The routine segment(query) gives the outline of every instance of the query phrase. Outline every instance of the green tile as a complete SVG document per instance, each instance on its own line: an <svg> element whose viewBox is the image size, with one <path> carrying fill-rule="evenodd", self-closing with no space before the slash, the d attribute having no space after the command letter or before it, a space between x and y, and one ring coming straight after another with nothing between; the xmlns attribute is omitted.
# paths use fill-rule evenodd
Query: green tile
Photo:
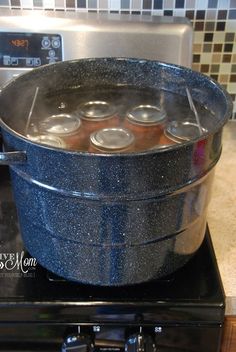
<svg viewBox="0 0 236 352"><path fill-rule="evenodd" d="M234 42L235 37L235 33L226 33L225 36L225 41L228 42Z"/></svg>
<svg viewBox="0 0 236 352"><path fill-rule="evenodd" d="M203 52L212 52L212 44L204 44L203 47Z"/></svg>
<svg viewBox="0 0 236 352"><path fill-rule="evenodd" d="M66 0L66 8L75 8L75 0Z"/></svg>
<svg viewBox="0 0 236 352"><path fill-rule="evenodd" d="M215 22L213 21L209 21L205 22L205 30L208 31L214 31L215 29Z"/></svg>
<svg viewBox="0 0 236 352"><path fill-rule="evenodd" d="M20 0L11 0L10 3L12 7L20 7L21 5Z"/></svg>
<svg viewBox="0 0 236 352"><path fill-rule="evenodd" d="M148 10L152 9L152 0L143 0L143 8L144 10Z"/></svg>
<svg viewBox="0 0 236 352"><path fill-rule="evenodd" d="M214 73L219 73L220 67L220 65L218 64L215 64L211 65L211 72Z"/></svg>
<svg viewBox="0 0 236 352"><path fill-rule="evenodd" d="M232 73L236 73L236 64L232 64L231 71Z"/></svg>

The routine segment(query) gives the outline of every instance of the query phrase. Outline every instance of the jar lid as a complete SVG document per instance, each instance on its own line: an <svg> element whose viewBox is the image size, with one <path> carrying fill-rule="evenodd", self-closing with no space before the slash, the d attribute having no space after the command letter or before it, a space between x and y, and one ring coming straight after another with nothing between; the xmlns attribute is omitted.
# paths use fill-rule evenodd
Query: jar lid
<svg viewBox="0 0 236 352"><path fill-rule="evenodd" d="M127 115L128 120L133 123L143 125L155 125L161 123L166 117L166 113L164 109L160 109L159 107L151 105L138 105L128 112Z"/></svg>
<svg viewBox="0 0 236 352"><path fill-rule="evenodd" d="M201 127L201 132L200 132L198 124L192 122L186 121L180 122L182 121L171 121L167 126L165 130L165 133L167 137L174 140L175 141L182 141L180 140L187 141L192 140L196 138L200 137L201 133L205 133L208 131L207 130Z"/></svg>
<svg viewBox="0 0 236 352"><path fill-rule="evenodd" d="M58 135L65 135L73 133L78 130L81 124L81 119L80 121L79 117L74 114L68 114L60 113L62 114L58 114L52 115L48 117L40 122L39 127L40 132Z"/></svg>
<svg viewBox="0 0 236 352"><path fill-rule="evenodd" d="M85 103L84 103L79 106L78 112L81 118L84 119L88 120L97 121L104 120L112 117L116 112L116 108L111 104L107 102L103 101L90 101Z"/></svg>
<svg viewBox="0 0 236 352"><path fill-rule="evenodd" d="M37 142L41 144L47 145L60 148L65 148L66 146L66 145L63 140L59 137L52 135L42 135L34 136L28 135L27 137L32 140L32 141Z"/></svg>
<svg viewBox="0 0 236 352"><path fill-rule="evenodd" d="M99 130L95 132L90 135L90 140L93 145L98 149L100 149L108 151L116 151L120 150L125 149L131 145L134 141L134 137L133 133L128 130L124 128L105 128Z"/></svg>

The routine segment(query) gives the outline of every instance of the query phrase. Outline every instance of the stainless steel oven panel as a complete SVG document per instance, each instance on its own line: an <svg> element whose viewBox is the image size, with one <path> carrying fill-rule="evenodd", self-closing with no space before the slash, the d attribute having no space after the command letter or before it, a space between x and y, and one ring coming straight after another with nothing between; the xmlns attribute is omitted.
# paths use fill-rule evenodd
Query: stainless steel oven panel
<svg viewBox="0 0 236 352"><path fill-rule="evenodd" d="M0 16L0 32L35 33L50 33L62 35L62 56L63 60L67 60L92 57L131 57L151 59L168 62L190 67L192 60L192 43L193 31L189 20L181 17L168 17L114 14L73 12L31 11L2 9ZM20 73L30 70L30 68L25 68L21 69L8 67L2 67L0 70L0 86L10 79Z"/></svg>

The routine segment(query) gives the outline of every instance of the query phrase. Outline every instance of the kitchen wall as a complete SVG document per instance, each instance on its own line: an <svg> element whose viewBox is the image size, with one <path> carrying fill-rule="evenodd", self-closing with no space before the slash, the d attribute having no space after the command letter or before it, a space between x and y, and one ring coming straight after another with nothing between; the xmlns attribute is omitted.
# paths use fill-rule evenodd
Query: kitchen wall
<svg viewBox="0 0 236 352"><path fill-rule="evenodd" d="M234 110L232 118L236 121L236 0L0 0L0 12L2 8L39 10L86 11L108 11L114 13L140 14L168 16L187 16L191 21L194 28L194 42L193 69L200 71L212 77L217 80L226 88L233 98L234 104Z"/></svg>

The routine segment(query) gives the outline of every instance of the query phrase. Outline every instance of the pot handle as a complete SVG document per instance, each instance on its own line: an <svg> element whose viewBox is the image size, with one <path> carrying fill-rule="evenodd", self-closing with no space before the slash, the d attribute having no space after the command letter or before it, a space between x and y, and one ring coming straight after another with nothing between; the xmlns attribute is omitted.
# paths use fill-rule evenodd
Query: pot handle
<svg viewBox="0 0 236 352"><path fill-rule="evenodd" d="M26 153L25 151L15 151L13 152L0 152L0 165L6 165L17 164L26 162L27 158Z"/></svg>

